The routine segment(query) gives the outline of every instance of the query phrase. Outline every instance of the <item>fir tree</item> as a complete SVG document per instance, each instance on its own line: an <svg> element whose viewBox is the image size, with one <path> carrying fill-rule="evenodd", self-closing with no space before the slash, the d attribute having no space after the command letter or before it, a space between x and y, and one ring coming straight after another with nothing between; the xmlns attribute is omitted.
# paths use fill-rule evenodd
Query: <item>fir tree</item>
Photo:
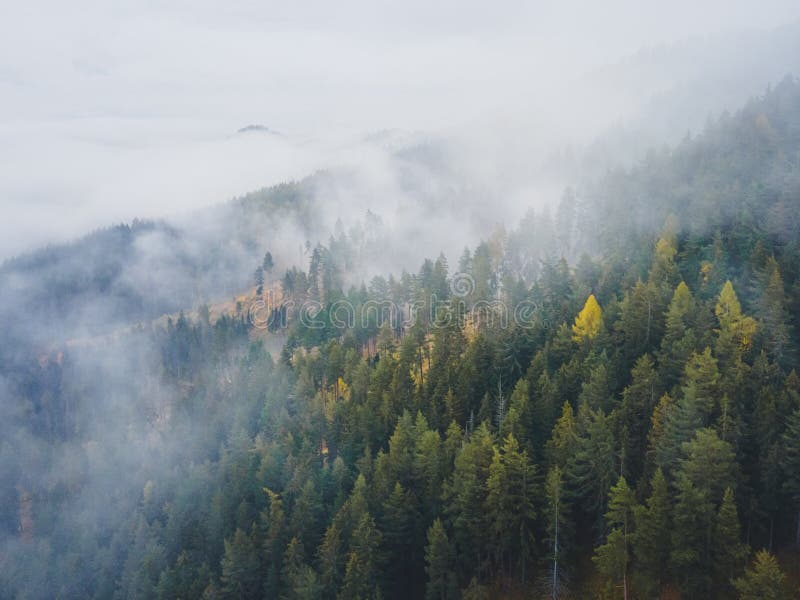
<svg viewBox="0 0 800 600"><path fill-rule="evenodd" d="M754 562L751 568L747 570L744 576L734 581L740 600L788 600L791 596L787 588L786 579L775 557L766 550L759 550L756 555Z"/></svg>
<svg viewBox="0 0 800 600"><path fill-rule="evenodd" d="M430 527L427 534L427 545L425 549L426 572L428 579L426 590L426 599L431 600L455 600L458 596L458 588L455 576L455 556L451 545L441 521L437 518Z"/></svg>
<svg viewBox="0 0 800 600"><path fill-rule="evenodd" d="M616 484L610 489L608 511L605 516L608 525L611 529L606 539L606 543L595 549L594 561L598 569L608 580L612 587L621 586L624 600L629 598L629 569L631 553L631 543L634 533L634 521L633 516L636 509L635 498L624 477L620 477Z"/></svg>
<svg viewBox="0 0 800 600"><path fill-rule="evenodd" d="M666 572L670 554L670 536L671 530L669 492L662 470L657 468L651 480L651 492L644 506L636 506L634 514L636 527L633 542L633 552L637 566L634 576L637 588L642 590L648 597L656 597L666 578Z"/></svg>
<svg viewBox="0 0 800 600"><path fill-rule="evenodd" d="M715 525L712 551L714 575L714 586L715 594L721 598L730 597L732 579L736 573L742 566L748 552L741 540L740 524L732 490L729 486L725 491L721 504L717 513Z"/></svg>

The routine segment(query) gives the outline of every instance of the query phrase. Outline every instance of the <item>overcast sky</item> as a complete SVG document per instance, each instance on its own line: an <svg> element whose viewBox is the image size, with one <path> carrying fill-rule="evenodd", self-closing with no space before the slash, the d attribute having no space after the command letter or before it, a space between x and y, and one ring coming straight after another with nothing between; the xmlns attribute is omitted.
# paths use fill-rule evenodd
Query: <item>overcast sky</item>
<svg viewBox="0 0 800 600"><path fill-rule="evenodd" d="M330 159L335 139L379 129L452 130L493 119L514 119L532 105L551 92L601 66L614 63L644 47L737 30L771 28L800 18L797 0L713 1L500 2L407 0L400 2L361 0L290 2L130 1L0 2L0 258L49 240L60 240L97 226L136 215L159 216L220 200L289 177L300 176ZM287 134L284 138L234 136L235 130L254 122Z"/></svg>

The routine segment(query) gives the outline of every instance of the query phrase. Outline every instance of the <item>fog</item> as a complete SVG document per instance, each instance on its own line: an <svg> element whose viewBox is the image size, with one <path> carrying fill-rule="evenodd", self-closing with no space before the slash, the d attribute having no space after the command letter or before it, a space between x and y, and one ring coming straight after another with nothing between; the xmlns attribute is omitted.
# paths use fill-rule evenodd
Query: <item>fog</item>
<svg viewBox="0 0 800 600"><path fill-rule="evenodd" d="M493 11L478 2L404 3L401 9L385 3L351 1L332 5L316 1L301 8L277 3L237 3L221 9L212 3L43 3L7 5L0 29L0 195L4 214L0 228L0 257L7 257L50 242L68 240L97 227L138 217L165 217L217 203L248 191L330 167L359 163L362 136L385 130L423 132L459 141L460 172L484 178L483 185L505 185L514 207L545 201L527 194L534 160L565 147L582 147L612 124L632 123L651 100L697 84L698 77L720 78L705 106L676 114L671 125L682 134L715 111L733 107L790 69L792 47L781 47L772 29L799 18L800 9L790 0L757 3L619 2L602 4L510 2ZM250 123L268 127L274 134L236 134ZM772 72L750 78L768 53ZM661 131L646 141L662 141L667 132Z"/></svg>
<svg viewBox="0 0 800 600"><path fill-rule="evenodd" d="M291 266L307 270L316 244L347 238L352 261L341 280L344 288L385 276L418 271L422 261L445 253L453 273L462 250L507 230L509 270L535 272L541 246L578 229L574 214L551 216L568 187L595 180L614 168L636 165L653 149L673 145L800 68L800 7L796 1L728 2L508 2L494 7L475 1L391 4L383 1L214 3L203 0L162 2L5 3L0 21L0 365L0 582L26 598L131 596L146 514L167 510L176 489L203 497L191 509L213 506L225 483L215 478L242 433L248 456L255 436L288 420L296 396L291 361L262 354L238 309L234 319L203 322L201 305L227 302L252 292L254 271L268 250L275 260L272 284ZM190 325L159 327L183 309L190 314ZM210 552L219 565L224 536L218 535Z"/></svg>

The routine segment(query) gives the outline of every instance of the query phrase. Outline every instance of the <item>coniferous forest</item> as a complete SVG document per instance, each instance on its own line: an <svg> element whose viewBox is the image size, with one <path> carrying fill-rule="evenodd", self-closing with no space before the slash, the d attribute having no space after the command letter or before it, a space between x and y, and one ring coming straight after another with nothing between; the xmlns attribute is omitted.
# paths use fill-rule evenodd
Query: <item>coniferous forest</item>
<svg viewBox="0 0 800 600"><path fill-rule="evenodd" d="M631 167L616 169L568 187L554 210L531 211L519 222L465 248L459 256L432 255L413 272L386 273L355 281L351 275L376 248L375 218L309 245L307 265L273 261L271 236L245 227L259 215L309 224L319 207L308 192L314 178L253 194L226 207L241 228L227 234L252 251L245 279L229 271L231 240L208 239L207 254L174 257L187 271L227 273L226 287L241 295L225 306L194 305L191 285L163 298L140 297L118 278L136 238L162 229L169 240L181 235L156 222L102 231L70 246L58 246L5 263L0 274L16 312L26 306L44 322L55 322L83 305L90 292L118 297L111 333L87 330L49 341L43 327L27 338L9 307L3 307L2 434L0 445L0 598L198 598L375 599L583 598L797 599L800 577L800 83L789 76L733 114L724 115L672 147L655 150ZM94 271L77 258L94 255Z"/></svg>

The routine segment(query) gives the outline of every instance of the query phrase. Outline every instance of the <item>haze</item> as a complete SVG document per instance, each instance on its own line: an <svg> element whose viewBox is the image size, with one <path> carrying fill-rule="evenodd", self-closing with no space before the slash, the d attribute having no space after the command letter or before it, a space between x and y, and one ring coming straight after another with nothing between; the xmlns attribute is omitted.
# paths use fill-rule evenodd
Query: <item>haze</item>
<svg viewBox="0 0 800 600"><path fill-rule="evenodd" d="M344 2L277 3L146 2L5 3L0 28L0 257L4 258L46 243L72 238L91 229L135 217L162 217L223 201L232 196L333 165L357 162L364 156L354 149L365 134L388 129L455 137L463 143L466 170L491 179L513 171L529 172L531 157L587 142L611 124L630 120L648 97L694 79L690 67L699 53L668 74L625 73L625 65L646 65L639 50L666 44L692 44L710 48L721 69L730 68L742 58L727 53L743 30L763 41L772 29L797 20L800 8L793 0L761 2L630 2L508 2L499 7L477 2ZM786 68L786 60L773 61L775 72L747 79L753 90L737 88L708 110L740 102L737 94L758 92ZM235 133L248 124L260 124L281 135ZM628 89L608 71L625 75ZM698 123L708 115L699 110L693 117Z"/></svg>

